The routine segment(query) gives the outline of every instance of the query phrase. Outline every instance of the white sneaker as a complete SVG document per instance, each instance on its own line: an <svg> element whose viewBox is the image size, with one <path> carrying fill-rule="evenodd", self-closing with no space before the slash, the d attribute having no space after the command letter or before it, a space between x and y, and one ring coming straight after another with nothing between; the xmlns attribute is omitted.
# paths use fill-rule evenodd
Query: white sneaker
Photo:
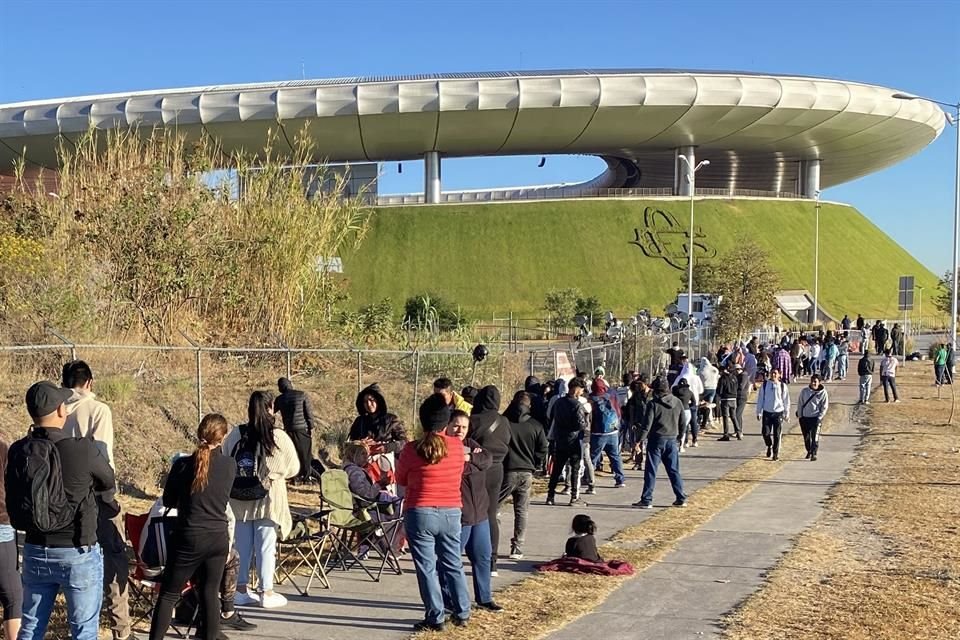
<svg viewBox="0 0 960 640"><path fill-rule="evenodd" d="M251 606L259 603L260 599L258 595L249 591L245 592L241 592L237 591L234 600L234 604L238 606Z"/></svg>
<svg viewBox="0 0 960 640"><path fill-rule="evenodd" d="M499 575L498 571L495 570L490 572L490 576L493 577L499 577Z"/></svg>
<svg viewBox="0 0 960 640"><path fill-rule="evenodd" d="M288 601L284 596L275 592L270 594L263 594L261 602L261 607L266 609L275 608L279 608L287 605Z"/></svg>

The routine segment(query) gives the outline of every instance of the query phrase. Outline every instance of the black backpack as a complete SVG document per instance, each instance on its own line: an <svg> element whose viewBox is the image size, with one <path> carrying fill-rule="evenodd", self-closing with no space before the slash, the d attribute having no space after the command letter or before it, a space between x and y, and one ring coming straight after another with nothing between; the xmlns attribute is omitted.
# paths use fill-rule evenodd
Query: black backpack
<svg viewBox="0 0 960 640"><path fill-rule="evenodd" d="M237 473L231 489L230 498L242 501L254 501L264 499L268 494L268 490L264 485L259 476L260 468L264 461L262 446L259 442L251 446L248 434L249 427L244 425L239 427L241 436L239 442L235 445L231 454L237 465Z"/></svg>
<svg viewBox="0 0 960 640"><path fill-rule="evenodd" d="M59 451L43 430L35 428L28 435L11 447L5 478L7 496L17 496L16 500L8 501L7 508L11 525L17 530L50 533L62 530L72 525L76 519L77 508L69 503L63 485L63 473Z"/></svg>

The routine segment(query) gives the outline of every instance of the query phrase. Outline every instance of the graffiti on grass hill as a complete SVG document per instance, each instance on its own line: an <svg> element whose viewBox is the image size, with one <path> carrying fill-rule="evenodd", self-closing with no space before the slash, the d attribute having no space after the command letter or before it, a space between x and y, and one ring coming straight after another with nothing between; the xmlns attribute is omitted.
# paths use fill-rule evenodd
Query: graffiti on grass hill
<svg viewBox="0 0 960 640"><path fill-rule="evenodd" d="M686 269L688 264L688 254L690 233L688 228L681 225L672 213L648 206L644 211L643 228L634 228L635 239L628 242L640 248L647 257L661 258L671 266L679 270ZM705 242L705 236L700 227L694 226L694 248L698 259L710 259L716 257L717 251Z"/></svg>

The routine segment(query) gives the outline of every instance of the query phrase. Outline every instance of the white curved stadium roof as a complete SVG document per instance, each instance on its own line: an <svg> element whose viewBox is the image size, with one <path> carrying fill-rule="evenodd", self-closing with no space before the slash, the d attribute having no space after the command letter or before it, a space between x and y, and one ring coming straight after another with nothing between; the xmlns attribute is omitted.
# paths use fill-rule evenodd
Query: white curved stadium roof
<svg viewBox="0 0 960 640"><path fill-rule="evenodd" d="M0 105L0 171L5 171L22 157L29 165L55 167L60 137L71 140L92 128L173 126L190 138L206 132L219 140L225 152L262 150L269 129L281 129L280 141L287 145L307 122L319 161L384 161L413 159L435 150L445 157L534 154L589 154L630 161L639 169L633 187L673 185L676 147L695 145L697 158L710 158L710 170L698 173L697 186L783 190L796 178L799 160L821 159L821 186L828 187L871 173L916 153L939 135L945 123L944 113L930 101L893 99L895 90L873 85L819 78L731 72L661 70L657 69L478 73L335 79L202 87L56 99Z"/></svg>

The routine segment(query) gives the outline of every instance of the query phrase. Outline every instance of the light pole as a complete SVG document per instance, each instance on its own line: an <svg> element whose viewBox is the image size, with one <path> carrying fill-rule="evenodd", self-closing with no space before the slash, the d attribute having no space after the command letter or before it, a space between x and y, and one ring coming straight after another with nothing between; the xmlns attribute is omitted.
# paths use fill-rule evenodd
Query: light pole
<svg viewBox="0 0 960 640"><path fill-rule="evenodd" d="M918 320L916 329L915 333L919 334L920 330L922 330L922 299L923 287L919 286L916 288L919 290L918 303Z"/></svg>
<svg viewBox="0 0 960 640"><path fill-rule="evenodd" d="M960 216L960 102L950 103L931 99L920 96L901 93L896 93L891 97L903 100L923 100L955 110L955 114L945 113L947 122L957 128L956 155L955 163L956 168L953 236L952 275L951 310L951 344L955 352L957 348L958 283L958 273L957 266L960 261Z"/></svg>
<svg viewBox="0 0 960 640"><path fill-rule="evenodd" d="M818 298L819 290L819 226L820 204L820 196L821 192L818 189L815 193L815 258L814 300L813 323L815 329L819 312Z"/></svg>
<svg viewBox="0 0 960 640"><path fill-rule="evenodd" d="M683 161L687 168L686 178L690 185L690 222L688 256L688 298L687 303L688 327L692 318L693 271L694 253L694 206L695 184L695 175L701 168L710 164L710 160L702 160L695 167L691 165L690 161L685 155L679 154L679 159Z"/></svg>

